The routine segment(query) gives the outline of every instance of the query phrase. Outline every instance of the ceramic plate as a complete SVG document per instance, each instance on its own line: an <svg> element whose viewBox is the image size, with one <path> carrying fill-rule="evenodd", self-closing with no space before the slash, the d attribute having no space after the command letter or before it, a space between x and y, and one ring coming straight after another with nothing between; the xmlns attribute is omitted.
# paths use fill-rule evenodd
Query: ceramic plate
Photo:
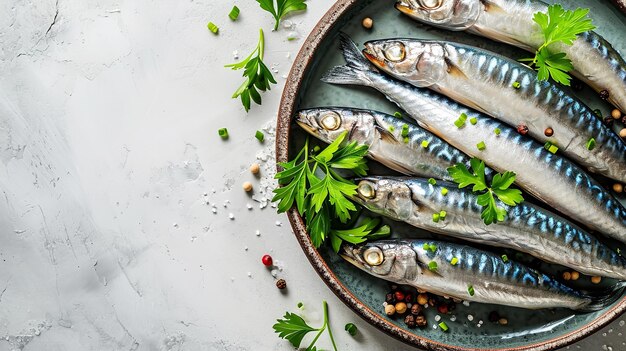
<svg viewBox="0 0 626 351"><path fill-rule="evenodd" d="M626 309L626 297L622 296L615 304L595 313L580 314L565 310L548 310L534 311L482 304L458 305L453 314L444 315L442 319L450 328L448 333L434 328L436 311L433 307L425 310L429 325L426 329L407 329L401 318L390 318L384 314L382 302L389 287L387 282L370 276L345 262L328 247L316 250L312 245L299 214L293 208L288 214L296 236L313 266L328 285L344 302L363 318L383 331L410 344L432 350L552 350L569 344L594 332L614 319ZM277 162L287 162L300 147L306 135L292 124L294 112L301 108L329 106L355 107L376 110L393 114L398 108L372 89L344 86L333 86L320 81L320 76L333 66L345 64L338 48L337 34L341 31L347 33L360 45L368 40L396 37L406 37L442 39L471 44L515 58L527 57L527 53L509 46L459 32L450 32L419 24L396 11L391 0L339 0L322 19L308 38L296 59L284 91L279 113L277 135ZM626 54L626 42L622 34L626 32L626 17L609 1L586 0L580 1L562 0L558 2L570 8L589 7L599 33L609 40L621 53ZM606 114L611 110L589 89L576 94L593 109L599 108ZM428 235L405 225L390 222L394 237ZM508 318L509 324L504 326L488 322L489 311L496 311ZM366 30L360 25L363 17L372 17L375 23L373 30ZM373 165L372 172L380 174L394 174L389 170ZM544 265L540 268L557 275L562 268ZM584 284L589 279L581 279L579 284ZM470 313L474 317L472 322L467 317ZM539 262L527 262L535 266ZM478 326L480 319L485 323Z"/></svg>

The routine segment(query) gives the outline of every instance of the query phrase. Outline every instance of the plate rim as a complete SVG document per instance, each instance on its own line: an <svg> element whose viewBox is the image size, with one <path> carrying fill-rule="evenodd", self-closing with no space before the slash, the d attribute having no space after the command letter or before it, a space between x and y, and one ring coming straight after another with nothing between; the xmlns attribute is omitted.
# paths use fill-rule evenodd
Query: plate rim
<svg viewBox="0 0 626 351"><path fill-rule="evenodd" d="M589 323L564 335L540 342L516 347L490 348L469 348L441 343L416 334L399 327L381 317L352 294L328 266L310 239L303 220L296 208L293 207L286 212L295 236L310 263L325 283L338 298L360 317L373 326L390 336L412 346L419 347L432 351L546 351L564 347L591 335L615 320L626 311L626 295L621 301ZM289 141L291 133L291 121L304 75L310 67L314 56L319 46L327 37L338 21L350 10L365 0L337 0L318 22L303 43L301 48L296 57L290 71L282 94L277 117L276 138L275 147L277 171L281 171L280 162L288 162ZM622 0L613 0L616 4L624 6ZM626 9L620 8L626 15Z"/></svg>

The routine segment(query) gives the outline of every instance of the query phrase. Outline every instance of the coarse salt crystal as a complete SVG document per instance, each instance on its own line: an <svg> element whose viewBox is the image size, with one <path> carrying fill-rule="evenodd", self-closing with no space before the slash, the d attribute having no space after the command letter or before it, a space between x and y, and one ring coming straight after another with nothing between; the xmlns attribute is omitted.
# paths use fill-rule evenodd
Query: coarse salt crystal
<svg viewBox="0 0 626 351"><path fill-rule="evenodd" d="M235 218L233 213L229 213L229 217L231 220L235 220L233 219Z"/></svg>
<svg viewBox="0 0 626 351"><path fill-rule="evenodd" d="M474 319L475 318L471 315L468 315L467 318L469 321L473 321Z"/></svg>
<svg viewBox="0 0 626 351"><path fill-rule="evenodd" d="M275 223L276 226L282 226L282 222L277 220Z"/></svg>
<svg viewBox="0 0 626 351"><path fill-rule="evenodd" d="M253 208L253 207L249 202L246 206L248 210L252 210Z"/></svg>
<svg viewBox="0 0 626 351"><path fill-rule="evenodd" d="M457 319L456 315L452 315L450 318L451 323L452 322L455 322Z"/></svg>
<svg viewBox="0 0 626 351"><path fill-rule="evenodd" d="M261 234L260 230L256 230L255 233L256 236L260 236Z"/></svg>
<svg viewBox="0 0 626 351"><path fill-rule="evenodd" d="M437 321L437 322L441 320L441 316L440 315L436 315L435 317L435 321Z"/></svg>
<svg viewBox="0 0 626 351"><path fill-rule="evenodd" d="M211 210L214 214L217 213L217 210L214 206Z"/></svg>

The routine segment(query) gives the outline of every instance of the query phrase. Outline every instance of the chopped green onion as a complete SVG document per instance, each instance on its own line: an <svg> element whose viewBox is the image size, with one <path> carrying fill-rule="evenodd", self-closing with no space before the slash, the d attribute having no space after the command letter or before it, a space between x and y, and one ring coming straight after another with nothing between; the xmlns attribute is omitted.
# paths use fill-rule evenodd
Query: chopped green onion
<svg viewBox="0 0 626 351"><path fill-rule="evenodd" d="M302 302L298 302L297 307L297 308L302 309L304 305Z"/></svg>
<svg viewBox="0 0 626 351"><path fill-rule="evenodd" d="M437 246L435 244L431 243L430 245L429 243L429 250L434 253L435 252L437 251Z"/></svg>
<svg viewBox="0 0 626 351"><path fill-rule="evenodd" d="M218 131L219 136L223 139L228 139L229 136L227 128L220 128Z"/></svg>
<svg viewBox="0 0 626 351"><path fill-rule="evenodd" d="M392 125L391 124L388 128L389 132L393 132L395 131L395 127Z"/></svg>
<svg viewBox="0 0 626 351"><path fill-rule="evenodd" d="M470 119L470 123L473 125L476 125L478 121L477 118L473 117Z"/></svg>
<svg viewBox="0 0 626 351"><path fill-rule="evenodd" d="M602 117L602 111L600 109L596 109L593 111L597 116Z"/></svg>
<svg viewBox="0 0 626 351"><path fill-rule="evenodd" d="M439 223L440 217L439 213L434 213L432 216L432 218L433 222L437 223L438 221Z"/></svg>
<svg viewBox="0 0 626 351"><path fill-rule="evenodd" d="M319 148L321 147L317 145L313 148L313 152L317 153L318 152L319 152L321 148Z"/></svg>
<svg viewBox="0 0 626 351"><path fill-rule="evenodd" d="M408 126L409 128L408 124L403 124L401 134L403 137L407 137L408 135Z"/></svg>
<svg viewBox="0 0 626 351"><path fill-rule="evenodd" d="M423 245L423 249L426 251L428 251L430 249L430 245L428 243L424 243Z"/></svg>
<svg viewBox="0 0 626 351"><path fill-rule="evenodd" d="M446 216L447 216L447 212L443 210L441 210L439 214L441 220L445 220Z"/></svg>
<svg viewBox="0 0 626 351"><path fill-rule="evenodd" d="M461 115L459 117L460 120L466 121L468 117L466 113L461 113Z"/></svg>
<svg viewBox="0 0 626 351"><path fill-rule="evenodd" d="M288 41L292 41L298 39L298 38L294 33L296 32L292 33L293 35L287 37L287 39Z"/></svg>
<svg viewBox="0 0 626 351"><path fill-rule="evenodd" d="M408 137L404 137L403 140L404 143L407 144L409 143L409 138Z"/></svg>
<svg viewBox="0 0 626 351"><path fill-rule="evenodd" d="M521 86L520 82L516 81L512 83L512 85L515 89L519 89Z"/></svg>
<svg viewBox="0 0 626 351"><path fill-rule="evenodd" d="M424 139L421 143L422 148L428 148L429 144L429 141L425 140Z"/></svg>
<svg viewBox="0 0 626 351"><path fill-rule="evenodd" d="M595 148L596 144L596 140L592 137L587 141L586 146L588 150L593 150Z"/></svg>
<svg viewBox="0 0 626 351"><path fill-rule="evenodd" d="M255 134L255 138L259 140L259 142L263 142L264 140L264 133L260 132L262 131L257 130Z"/></svg>
<svg viewBox="0 0 626 351"><path fill-rule="evenodd" d="M239 8L237 6L233 6L233 7L228 16L230 17L230 19L234 21L237 20L238 17L240 12Z"/></svg>
<svg viewBox="0 0 626 351"><path fill-rule="evenodd" d="M448 194L448 189L444 187L444 188L441 189L441 193L444 197L445 196Z"/></svg>
<svg viewBox="0 0 626 351"><path fill-rule="evenodd" d="M466 121L465 120L457 119L454 123L457 128L461 128L465 125Z"/></svg>
<svg viewBox="0 0 626 351"><path fill-rule="evenodd" d="M436 271L438 268L437 262L433 261L430 261L428 264L428 269L432 271Z"/></svg>
<svg viewBox="0 0 626 351"><path fill-rule="evenodd" d="M207 28L213 33L218 35L219 29L214 23L210 22L207 24Z"/></svg>
<svg viewBox="0 0 626 351"><path fill-rule="evenodd" d="M429 178L428 181L428 183L432 185L436 185L436 180L433 178Z"/></svg>
<svg viewBox="0 0 626 351"><path fill-rule="evenodd" d="M478 150L482 151L486 149L486 146L484 142L482 140L481 142L477 144L477 146Z"/></svg>
<svg viewBox="0 0 626 351"><path fill-rule="evenodd" d="M403 117L401 113L397 111L393 113L394 117L398 118L402 118Z"/></svg>
<svg viewBox="0 0 626 351"><path fill-rule="evenodd" d="M357 330L358 330L356 326L352 323L349 323L345 325L345 329L351 336L355 336L357 334Z"/></svg>
<svg viewBox="0 0 626 351"><path fill-rule="evenodd" d="M559 149L557 145L552 144L548 149L548 151L552 153L552 154L556 154L556 153Z"/></svg>
<svg viewBox="0 0 626 351"><path fill-rule="evenodd" d="M457 257L453 257L450 262L450 264L454 266L455 265L457 265L459 261Z"/></svg>
<svg viewBox="0 0 626 351"><path fill-rule="evenodd" d="M438 324L442 331L446 332L450 329L449 328L446 323L442 321Z"/></svg>
<svg viewBox="0 0 626 351"><path fill-rule="evenodd" d="M505 254L504 253L501 257L503 262L505 262L505 263L509 261L508 256Z"/></svg>
<svg viewBox="0 0 626 351"><path fill-rule="evenodd" d="M471 285L469 285L468 288L468 292L470 296L474 296L475 295L475 291L473 286Z"/></svg>
<svg viewBox="0 0 626 351"><path fill-rule="evenodd" d="M494 132L496 135L500 135L501 134L501 130L499 128L495 128Z"/></svg>

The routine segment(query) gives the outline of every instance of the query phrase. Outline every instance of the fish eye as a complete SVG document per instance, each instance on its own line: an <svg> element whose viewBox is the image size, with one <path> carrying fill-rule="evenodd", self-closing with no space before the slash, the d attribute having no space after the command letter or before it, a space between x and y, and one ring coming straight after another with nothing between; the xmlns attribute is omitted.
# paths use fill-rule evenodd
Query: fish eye
<svg viewBox="0 0 626 351"><path fill-rule="evenodd" d="M428 9L435 9L441 6L443 1L444 0L421 0L419 1L421 6Z"/></svg>
<svg viewBox="0 0 626 351"><path fill-rule="evenodd" d="M383 253L381 249L377 247L373 247L366 249L364 253L363 254L364 259L366 263L372 266L377 266L382 264L384 259L384 257Z"/></svg>
<svg viewBox="0 0 626 351"><path fill-rule="evenodd" d="M376 194L375 190L372 185L368 182L361 182L358 186L357 190L359 194L360 195L365 198L369 199L373 199L374 198Z"/></svg>
<svg viewBox="0 0 626 351"><path fill-rule="evenodd" d="M384 51L384 55L386 59L392 62L398 62L404 60L405 56L405 48L404 44L400 43L399 41L388 46Z"/></svg>
<svg viewBox="0 0 626 351"><path fill-rule="evenodd" d="M325 115L320 119L320 123L324 129L331 131L336 130L340 127L341 123L341 118L338 114L334 113L329 113Z"/></svg>

